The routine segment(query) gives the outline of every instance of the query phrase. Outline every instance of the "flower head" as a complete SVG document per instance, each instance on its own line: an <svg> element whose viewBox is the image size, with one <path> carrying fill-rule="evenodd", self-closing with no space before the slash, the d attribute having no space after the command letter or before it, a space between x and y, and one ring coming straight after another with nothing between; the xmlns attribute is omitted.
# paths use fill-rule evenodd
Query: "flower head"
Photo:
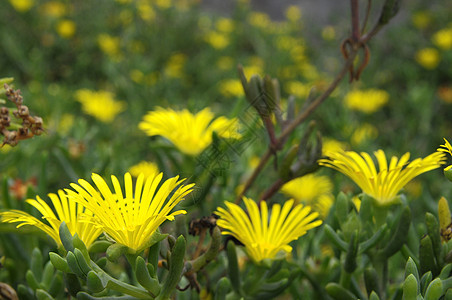
<svg viewBox="0 0 452 300"><path fill-rule="evenodd" d="M433 43L443 50L448 50L452 49L452 27L450 28L446 28L439 31L434 34L432 38Z"/></svg>
<svg viewBox="0 0 452 300"><path fill-rule="evenodd" d="M158 166L154 163L145 161L142 161L137 164L130 167L129 170L130 174L134 177L138 177L142 172L145 177L147 177L156 176L159 172Z"/></svg>
<svg viewBox="0 0 452 300"><path fill-rule="evenodd" d="M345 151L331 152L327 153L328 158L319 160L319 164L325 166L332 168L342 173L350 178L361 188L363 192L374 198L378 204L383 206L393 204L399 191L410 181L417 176L428 171L438 168L444 161L444 154L440 152L436 152L424 158L418 158L409 163L408 162L410 154L406 153L399 159L393 156L390 161L389 166L385 154L382 150L377 150L374 154L378 162L379 169L378 174L374 162L368 153L361 152L361 155L352 151Z"/></svg>
<svg viewBox="0 0 452 300"><path fill-rule="evenodd" d="M389 95L386 91L382 90L372 89L367 90L354 90L349 92L345 97L345 103L348 108L354 110L361 111L365 113L373 113L380 109L384 105L389 101Z"/></svg>
<svg viewBox="0 0 452 300"><path fill-rule="evenodd" d="M2 222L14 223L18 223L17 228L27 225L33 226L43 231L56 241L58 245L62 244L59 235L59 227L64 220L72 236L76 233L88 248L102 232L102 229L95 226L91 221L93 214L82 206L71 199L60 189L57 194L51 194L48 195L56 212L56 215L49 205L38 196L34 199L28 199L26 202L36 208L42 215L42 219L46 219L47 223L45 223L25 212L18 210L13 210L1 212Z"/></svg>
<svg viewBox="0 0 452 300"><path fill-rule="evenodd" d="M311 207L300 204L293 207L294 200L286 201L282 207L278 204L273 204L270 215L265 201L261 201L260 205L261 209L260 213L256 203L251 199L245 197L243 198L248 214L236 204L229 202L225 202L227 209L218 207L216 213L220 218L216 223L225 230L221 233L227 235L231 235L237 239L245 245L247 253L254 261L259 262L264 259L273 259L281 251L288 253L292 249L288 244L302 236L309 230L318 226L323 222L320 220L315 220L319 213L311 213Z"/></svg>
<svg viewBox="0 0 452 300"><path fill-rule="evenodd" d="M75 96L77 100L82 104L82 108L85 113L94 117L103 122L107 123L112 122L118 113L122 112L125 108L125 102L116 101L113 94L107 91L93 91L85 89L77 91Z"/></svg>
<svg viewBox="0 0 452 300"><path fill-rule="evenodd" d="M447 141L444 137L445 144L440 146L437 150L438 151L446 153L449 153L452 157L452 147L448 140ZM444 170L445 173L448 178L452 176L450 175L452 171L452 165L448 165Z"/></svg>
<svg viewBox="0 0 452 300"><path fill-rule="evenodd" d="M433 48L425 48L418 51L415 56L415 60L418 61L416 62L426 69L430 70L435 69L438 65L440 61L440 55L437 49Z"/></svg>
<svg viewBox="0 0 452 300"><path fill-rule="evenodd" d="M178 176L166 180L160 185L163 175L162 173L147 177L142 174L137 178L134 190L131 173L126 173L124 177L125 195L117 178L112 174L111 178L114 190L111 190L103 178L97 174L93 174L92 177L95 187L81 178L76 185L74 182L71 186L75 191L68 189L66 190L69 196L95 213L94 222L110 237L120 244L124 245L137 252L149 246L151 236L165 220L174 220L175 215L187 213L183 210L170 212L191 191L194 184L182 185L183 180L178 180Z"/></svg>
<svg viewBox="0 0 452 300"><path fill-rule="evenodd" d="M239 138L238 127L238 122L234 119L228 119L225 117L219 117L213 121L214 116L210 109L206 108L194 115L185 109L181 111L175 111L171 109L158 108L156 111L152 111L145 115L142 122L139 124L139 128L147 133L149 136L160 135L168 139L183 153L194 156L199 154L212 143L212 132L217 133L219 137L228 138Z"/></svg>
<svg viewBox="0 0 452 300"><path fill-rule="evenodd" d="M313 174L309 174L304 176L296 178L284 184L281 189L281 192L298 201L304 201L311 204L321 195L327 194L331 194L333 186L331 180L326 176L321 176Z"/></svg>

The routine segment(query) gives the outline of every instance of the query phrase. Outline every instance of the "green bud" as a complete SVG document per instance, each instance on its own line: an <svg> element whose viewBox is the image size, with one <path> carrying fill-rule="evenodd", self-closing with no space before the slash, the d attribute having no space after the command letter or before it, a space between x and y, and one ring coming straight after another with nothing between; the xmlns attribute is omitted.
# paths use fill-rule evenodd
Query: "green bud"
<svg viewBox="0 0 452 300"><path fill-rule="evenodd" d="M105 286L100 278L95 271L92 270L88 272L86 280L86 283L89 290L95 293L98 293L104 290L105 288Z"/></svg>
<svg viewBox="0 0 452 300"><path fill-rule="evenodd" d="M347 273L352 273L356 270L357 264L356 260L359 247L358 230L355 230L353 234L351 235L351 239L349 243L347 252L345 260L344 269Z"/></svg>
<svg viewBox="0 0 452 300"><path fill-rule="evenodd" d="M324 232L330 242L331 242L342 251L345 252L347 252L348 246L348 244L338 236L336 232L327 224L324 224L323 229L324 227Z"/></svg>
<svg viewBox="0 0 452 300"><path fill-rule="evenodd" d="M379 20L379 24L384 25L388 23L397 13L399 9L400 5L400 0L386 0L383 7Z"/></svg>
<svg viewBox="0 0 452 300"><path fill-rule="evenodd" d="M275 108L277 103L279 103L279 83L277 79L273 79L269 76L267 74L264 78L263 82L263 86L265 93L263 99L265 103L269 113L273 112Z"/></svg>
<svg viewBox="0 0 452 300"><path fill-rule="evenodd" d="M438 274L439 273L437 264L435 258L435 256L431 239L429 235L425 235L421 240L421 242L419 252L420 267L420 271L422 274L427 272L430 271L434 274Z"/></svg>
<svg viewBox="0 0 452 300"><path fill-rule="evenodd" d="M176 238L174 236L170 235L169 234L167 238L168 242L168 243L170 247L170 249L174 249L173 248L176 243Z"/></svg>
<svg viewBox="0 0 452 300"><path fill-rule="evenodd" d="M418 286L418 282L416 278L413 274L410 274L405 280L403 284L403 296L404 300L416 300L417 298L419 288Z"/></svg>
<svg viewBox="0 0 452 300"><path fill-rule="evenodd" d="M73 237L70 232L65 222L62 222L59 228L59 233L60 239L66 251L72 251L74 250L73 241Z"/></svg>
<svg viewBox="0 0 452 300"><path fill-rule="evenodd" d="M405 271L405 278L406 278L411 274L413 274L415 276L416 280L419 280L419 273L416 264L412 258L410 257L409 257L406 264Z"/></svg>
<svg viewBox="0 0 452 300"><path fill-rule="evenodd" d="M431 283L432 279L432 273L433 272L429 271L428 272L424 274L421 278L420 283L420 291L422 295L425 295L425 293L429 284Z"/></svg>
<svg viewBox="0 0 452 300"><path fill-rule="evenodd" d="M344 224L347 219L348 214L349 210L349 205L348 207L349 202L348 197L342 192L340 192L336 200L335 213L335 215L340 225Z"/></svg>
<svg viewBox="0 0 452 300"><path fill-rule="evenodd" d="M440 226L441 230L443 230L447 228L451 222L452 221L450 209L447 201L446 198L442 197L441 198L438 203L438 213Z"/></svg>
<svg viewBox="0 0 452 300"><path fill-rule="evenodd" d="M61 271L65 273L69 273L71 272L66 260L60 256L56 253L52 252L49 253L50 260L52 264L56 269Z"/></svg>
<svg viewBox="0 0 452 300"><path fill-rule="evenodd" d="M54 299L50 294L45 291L41 289L37 289L39 290L36 290L36 298L39 300L54 300Z"/></svg>
<svg viewBox="0 0 452 300"><path fill-rule="evenodd" d="M31 265L30 270L31 270L38 281L41 281L42 277L43 265L43 259L42 254L40 249L36 247L36 248L33 249L31 257Z"/></svg>
<svg viewBox="0 0 452 300"><path fill-rule="evenodd" d="M328 283L326 286L326 290L327 292L333 299L338 300L357 300L357 297L352 293L351 292L340 285L336 283Z"/></svg>
<svg viewBox="0 0 452 300"><path fill-rule="evenodd" d="M48 290L52 281L53 276L55 272L55 268L53 266L51 261L50 261L46 263L46 264L43 271L43 277L42 275L41 285L47 290Z"/></svg>
<svg viewBox="0 0 452 300"><path fill-rule="evenodd" d="M31 270L27 270L26 275L25 273L25 278L29 286L34 290L39 289L40 287L40 285L34 274Z"/></svg>
<svg viewBox="0 0 452 300"><path fill-rule="evenodd" d="M180 280L182 273L184 265L184 259L186 244L185 238L181 235L176 241L171 253L171 260L169 266L169 272L163 284L161 292L157 298L157 300L168 299L174 291L176 287Z"/></svg>
<svg viewBox="0 0 452 300"><path fill-rule="evenodd" d="M86 260L88 261L90 260L90 256L89 256L87 247L86 246L83 241L79 238L78 234L76 233L73 238L73 246L81 251Z"/></svg>
<svg viewBox="0 0 452 300"><path fill-rule="evenodd" d="M77 276L81 278L85 278L86 277L86 273L83 272L79 265L77 261L77 259L74 253L69 251L67 254L66 259L68 265L72 273L76 274Z"/></svg>
<svg viewBox="0 0 452 300"><path fill-rule="evenodd" d="M293 145L284 158L279 168L279 177L285 182L291 180L293 177L291 166L297 156L299 146L297 145Z"/></svg>
<svg viewBox="0 0 452 300"><path fill-rule="evenodd" d="M228 292L229 292L231 288L231 284L227 277L223 277L217 282L215 296L215 300L226 300L226 296Z"/></svg>
<svg viewBox="0 0 452 300"><path fill-rule="evenodd" d="M236 251L235 244L231 241L229 241L227 245L228 270L228 276L233 289L238 295L242 295L240 280L240 274L238 264Z"/></svg>
<svg viewBox="0 0 452 300"><path fill-rule="evenodd" d="M379 296L373 291L372 291L369 297L369 300L380 300Z"/></svg>
<svg viewBox="0 0 452 300"><path fill-rule="evenodd" d="M105 253L107 249L112 243L108 241L102 240L98 241L93 242L89 248L89 252L92 253Z"/></svg>
<svg viewBox="0 0 452 300"><path fill-rule="evenodd" d="M367 293L369 294L372 292L380 293L379 280L377 272L374 268L367 267L364 271L364 280Z"/></svg>
<svg viewBox="0 0 452 300"><path fill-rule="evenodd" d="M116 262L119 257L127 252L128 248L127 246L118 243L114 243L116 244L113 244L107 248L106 255L107 259L112 262Z"/></svg>
<svg viewBox="0 0 452 300"><path fill-rule="evenodd" d="M442 284L441 279L437 278L431 282L428 287L424 297L424 300L439 300L443 292L443 288Z"/></svg>
<svg viewBox="0 0 452 300"><path fill-rule="evenodd" d="M141 256L137 256L136 261L135 272L137 280L141 286L142 286L147 290L155 297L160 293L161 288L158 280L152 277L151 273L150 273L145 261ZM152 267L152 263L148 265Z"/></svg>

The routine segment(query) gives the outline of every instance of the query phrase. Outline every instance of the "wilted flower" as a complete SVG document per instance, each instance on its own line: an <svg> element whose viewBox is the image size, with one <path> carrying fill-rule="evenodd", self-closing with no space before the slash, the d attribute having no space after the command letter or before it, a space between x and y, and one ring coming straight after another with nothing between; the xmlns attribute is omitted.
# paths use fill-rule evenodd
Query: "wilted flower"
<svg viewBox="0 0 452 300"><path fill-rule="evenodd" d="M130 173L126 173L124 177L125 195L118 180L113 174L111 178L114 190L110 190L104 179L99 174L93 174L92 177L95 187L81 178L76 185L74 182L71 186L75 191L66 188L69 197L94 212L95 216L93 220L107 235L118 243L138 252L149 246L151 236L165 220L174 220L174 216L187 213L183 210L178 210L171 213L172 209L190 193L194 184L182 185L183 180L179 180L178 176L168 179L161 184L163 174L146 177L142 174L137 178L134 189Z"/></svg>
<svg viewBox="0 0 452 300"><path fill-rule="evenodd" d="M56 211L56 215L49 205L38 196L34 199L28 199L26 202L34 207L41 213L42 217L47 223L42 222L33 216L25 212L18 210L13 210L2 212L0 214L3 222L14 223L18 223L17 228L28 225L33 226L43 231L51 237L58 245L62 245L59 235L59 227L64 220L72 236L76 233L88 248L93 243L102 232L102 229L95 226L91 221L93 214L81 205L76 203L61 190L56 194L48 194Z"/></svg>
<svg viewBox="0 0 452 300"><path fill-rule="evenodd" d="M350 109L360 111L368 114L373 113L378 110L387 103L389 99L389 95L386 91L382 90L374 89L370 89L366 90L355 90L348 92L345 98L345 105Z"/></svg>
<svg viewBox="0 0 452 300"><path fill-rule="evenodd" d="M189 155L198 155L212 143L212 132L217 133L219 137L228 138L240 138L238 131L238 121L234 119L228 119L225 117L219 117L214 120L214 116L210 109L206 108L194 115L185 109L181 111L175 111L171 109L157 108L157 110L148 112L148 114L144 116L143 121L139 124L139 128L147 133L149 136L160 135L168 139L182 152Z"/></svg>
<svg viewBox="0 0 452 300"><path fill-rule="evenodd" d="M294 201L290 200L286 201L282 207L278 204L273 204L270 215L265 201L261 201L260 206L261 212L256 203L251 199L244 197L243 199L248 212L246 212L239 206L230 202L225 202L227 209L219 207L215 213L220 217L216 224L224 229L222 234L227 235L231 235L245 245L247 254L256 262L260 262L264 259L274 259L280 251L288 253L293 249L288 244L304 235L309 230L322 224L322 220L316 220L318 213L311 213L311 207L300 204L293 207Z"/></svg>
<svg viewBox="0 0 452 300"><path fill-rule="evenodd" d="M444 163L445 155L440 152L436 152L424 158L418 158L408 164L410 154L406 153L399 159L394 156L390 159L389 167L385 154L382 150L377 150L374 154L378 162L379 171L377 172L374 162L368 153L362 152L361 155L352 151L340 151L327 153L328 158L319 160L319 164L325 166L332 168L342 173L350 178L361 188L363 192L374 198L379 205L383 206L392 204L396 202L398 192L410 181L418 175L437 168Z"/></svg>
<svg viewBox="0 0 452 300"><path fill-rule="evenodd" d="M99 91L93 91L85 89L81 89L76 92L76 98L82 105L82 110L86 113L98 119L103 122L108 123L113 121L117 114L121 113L125 108L125 103L114 99L114 95L110 92L101 90Z"/></svg>

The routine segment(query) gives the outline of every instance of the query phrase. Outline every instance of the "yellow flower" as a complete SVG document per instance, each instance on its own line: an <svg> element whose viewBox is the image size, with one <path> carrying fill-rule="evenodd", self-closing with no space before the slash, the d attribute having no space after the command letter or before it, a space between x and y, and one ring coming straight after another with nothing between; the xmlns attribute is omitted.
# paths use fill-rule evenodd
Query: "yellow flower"
<svg viewBox="0 0 452 300"><path fill-rule="evenodd" d="M271 24L271 20L269 16L266 14L262 12L254 12L254 11L249 13L248 18L249 23L254 26L260 28L266 28Z"/></svg>
<svg viewBox="0 0 452 300"><path fill-rule="evenodd" d="M219 90L221 94L227 97L239 97L244 95L244 91L240 80L238 79L228 79L221 81L219 84Z"/></svg>
<svg viewBox="0 0 452 300"><path fill-rule="evenodd" d="M300 99L306 99L309 94L311 87L310 85L303 83L299 81L289 81L286 85L286 92L291 95L293 95Z"/></svg>
<svg viewBox="0 0 452 300"><path fill-rule="evenodd" d="M320 195L317 200L312 203L313 210L319 213L319 214L322 219L326 219L334 202L334 198L332 194L323 194L325 195Z"/></svg>
<svg viewBox="0 0 452 300"><path fill-rule="evenodd" d="M323 138L322 145L322 152L324 156L328 152L343 150L346 150L347 146L346 143L330 138Z"/></svg>
<svg viewBox="0 0 452 300"><path fill-rule="evenodd" d="M293 249L288 244L304 235L307 231L322 224L322 220L316 220L318 213L311 213L311 207L300 204L293 207L294 201L290 200L286 201L281 210L281 205L275 203L272 207L270 215L265 201L261 201L260 206L261 212L256 203L251 199L245 197L243 198L248 214L239 206L230 202L225 202L227 209L219 207L215 213L220 217L216 223L225 230L221 233L227 235L231 235L245 245L248 256L256 262L260 262L264 259L273 259L281 251L288 253Z"/></svg>
<svg viewBox="0 0 452 300"><path fill-rule="evenodd" d="M425 48L418 51L415 56L415 60L416 60L418 64L427 69L434 69L438 66L440 59L439 51L434 48Z"/></svg>
<svg viewBox="0 0 452 300"><path fill-rule="evenodd" d="M302 15L299 7L294 5L290 5L286 10L285 14L287 19L292 22L295 22L300 20Z"/></svg>
<svg viewBox="0 0 452 300"><path fill-rule="evenodd" d="M218 57L217 63L217 67L222 70L229 70L233 68L234 66L234 59L231 57L227 56L223 56L219 58Z"/></svg>
<svg viewBox="0 0 452 300"><path fill-rule="evenodd" d="M67 39L72 37L75 34L76 30L76 25L73 21L69 20L62 20L57 23L56 28L57 33L62 37Z"/></svg>
<svg viewBox="0 0 452 300"><path fill-rule="evenodd" d="M348 92L345 98L345 105L350 109L359 111L370 114L375 112L387 103L389 99L389 95L386 91L382 90L374 89L369 89L367 90L355 90Z"/></svg>
<svg viewBox="0 0 452 300"><path fill-rule="evenodd" d="M103 122L107 123L112 122L118 113L122 112L125 108L125 103L120 101L115 101L113 94L107 91L93 91L85 89L81 89L76 92L75 96L77 100L82 104L82 109L85 113L94 117Z"/></svg>
<svg viewBox="0 0 452 300"><path fill-rule="evenodd" d="M156 16L156 14L153 8L150 4L146 2L140 1L137 5L137 10L139 14L142 19L149 22L154 20Z"/></svg>
<svg viewBox="0 0 452 300"><path fill-rule="evenodd" d="M432 19L431 14L427 11L422 11L415 13L412 17L412 21L415 27L419 29L423 29L427 28L430 24Z"/></svg>
<svg viewBox="0 0 452 300"><path fill-rule="evenodd" d="M238 121L235 119L228 119L225 117L219 117L213 121L214 116L210 109L206 108L194 115L185 109L181 111L175 111L171 109L157 108L157 110L148 112L148 114L144 116L143 121L139 124L139 128L147 133L149 136L160 135L166 138L170 141L183 153L194 156L199 154L212 143L212 133L215 132L221 137L226 138L240 138L238 131Z"/></svg>
<svg viewBox="0 0 452 300"><path fill-rule="evenodd" d="M452 48L452 28L447 28L439 31L434 34L432 38L433 43L440 48L444 50L448 50Z"/></svg>
<svg viewBox="0 0 452 300"><path fill-rule="evenodd" d="M48 195L52 202L56 215L49 205L38 196L34 199L28 199L26 202L36 208L42 214L42 219L46 220L48 224L41 221L29 214L19 210L13 210L1 212L2 222L14 223L18 223L17 228L28 225L33 226L43 231L51 237L59 246L62 245L59 235L59 228L62 222L64 221L72 235L76 233L88 248L93 243L102 232L102 229L95 227L91 221L93 214L81 205L76 203L61 190L56 194L50 193Z"/></svg>
<svg viewBox="0 0 452 300"><path fill-rule="evenodd" d="M172 3L171 2L173 1L169 0L155 0L155 4L160 8L163 9L167 9L171 7Z"/></svg>
<svg viewBox="0 0 452 300"><path fill-rule="evenodd" d="M134 177L138 177L141 173L146 177L153 177L159 173L159 171L158 166L154 163L145 161L141 161L141 162L133 166L129 169L130 174Z"/></svg>
<svg viewBox="0 0 452 300"><path fill-rule="evenodd" d="M226 48L229 44L229 36L225 34L214 31L209 31L206 35L204 40L214 48L218 50L220 50Z"/></svg>
<svg viewBox="0 0 452 300"><path fill-rule="evenodd" d="M67 195L94 212L95 216L93 220L107 235L118 243L126 246L137 253L150 246L151 237L165 220L174 220L174 216L187 213L183 210L170 211L191 192L194 184L182 185L183 180L178 180L178 176L168 179L161 184L163 173L145 178L143 174L138 175L134 190L131 173L126 173L124 177L125 195L117 178L112 175L111 179L114 190L110 190L105 180L99 174L91 174L95 187L85 180L79 179L78 184L72 183L71 186L75 191L66 188Z"/></svg>
<svg viewBox="0 0 452 300"><path fill-rule="evenodd" d="M235 27L234 21L229 18L226 18L222 17L217 20L216 25L217 30L224 33L229 33L233 31Z"/></svg>
<svg viewBox="0 0 452 300"><path fill-rule="evenodd" d="M331 180L326 176L321 176L313 174L309 174L304 176L296 178L284 184L281 189L281 192L285 194L291 198L293 198L297 201L304 201L309 204L312 205L319 196L331 194L333 187Z"/></svg>
<svg viewBox="0 0 452 300"><path fill-rule="evenodd" d="M100 34L97 38L98 45L103 52L108 55L112 57L118 57L120 54L120 47L119 49L120 39L117 37L113 37L107 34Z"/></svg>
<svg viewBox="0 0 452 300"><path fill-rule="evenodd" d="M363 143L368 141L373 140L377 137L378 137L378 132L377 128L370 124L364 123L356 128L353 132L352 136L351 137L351 143L356 146L363 144Z"/></svg>
<svg viewBox="0 0 452 300"><path fill-rule="evenodd" d="M187 59L186 55L185 55L181 53L176 53L171 56L168 60L167 64L166 64L164 73L169 77L172 78L181 78L183 75L183 68L185 63Z"/></svg>
<svg viewBox="0 0 452 300"><path fill-rule="evenodd" d="M25 12L31 9L31 6L32 8L34 4L34 0L9 0L10 4L13 6L16 11L21 12Z"/></svg>
<svg viewBox="0 0 452 300"><path fill-rule="evenodd" d="M390 205L397 202L397 194L405 185L418 175L437 168L444 163L445 155L440 152L436 152L424 158L418 158L408 164L410 154L406 153L399 159L393 156L388 164L384 151L378 149L374 154L378 162L379 170L377 174L376 167L370 155L362 151L361 155L352 151L341 151L328 153L329 158L319 160L319 164L337 170L350 178L361 188L363 192L374 198L380 206Z"/></svg>
<svg viewBox="0 0 452 300"><path fill-rule="evenodd" d="M51 1L45 3L40 6L40 11L42 14L47 16L56 18L64 16L67 12L67 8L63 3L56 1Z"/></svg>
<svg viewBox="0 0 452 300"><path fill-rule="evenodd" d="M437 150L438 151L446 153L449 153L452 157L452 147L448 140L447 141L444 137L445 144L440 146ZM452 170L452 165L448 165L444 170L444 171L448 171Z"/></svg>
<svg viewBox="0 0 452 300"><path fill-rule="evenodd" d="M335 39L336 35L335 28L332 26L327 26L323 28L321 34L323 39L329 41L331 41Z"/></svg>

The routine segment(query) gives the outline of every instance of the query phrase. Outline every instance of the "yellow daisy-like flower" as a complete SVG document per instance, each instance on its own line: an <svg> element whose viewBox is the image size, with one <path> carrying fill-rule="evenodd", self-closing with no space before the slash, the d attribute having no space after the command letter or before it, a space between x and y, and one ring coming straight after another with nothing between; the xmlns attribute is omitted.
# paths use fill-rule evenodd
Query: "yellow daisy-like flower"
<svg viewBox="0 0 452 300"><path fill-rule="evenodd" d="M281 192L298 201L304 201L310 204L312 204L319 196L332 193L333 185L330 179L326 176L321 176L313 174L309 174L304 176L296 178L284 184L281 189Z"/></svg>
<svg viewBox="0 0 452 300"><path fill-rule="evenodd" d="M374 89L369 89L367 90L354 90L349 92L345 97L345 105L350 109L359 111L370 114L378 110L387 103L389 99L389 95L386 91L382 90Z"/></svg>
<svg viewBox="0 0 452 300"><path fill-rule="evenodd" d="M445 144L440 146L437 150L438 151L446 153L449 153L452 157L452 147L448 140L447 141L444 137ZM452 165L448 165L444 170L446 173L447 171L446 176L450 176L452 177L451 175L447 175L447 173L451 174L450 173L452 169Z"/></svg>
<svg viewBox="0 0 452 300"><path fill-rule="evenodd" d="M157 108L157 110L148 112L148 114L144 116L143 121L139 124L139 128L145 132L150 136L159 135L165 137L170 141L183 153L194 156L199 154L211 144L212 140L212 133L216 132L220 137L237 139L241 137L238 131L239 125L237 119L228 119L225 117L219 117L213 120L214 116L210 109L206 108L196 114L191 113L185 109L181 111L175 111L171 109Z"/></svg>
<svg viewBox="0 0 452 300"><path fill-rule="evenodd" d="M48 195L56 212L56 215L49 205L38 196L34 199L28 199L26 202L36 208L42 215L42 219L46 219L47 224L27 213L19 210L13 210L2 212L0 214L2 222L13 223L18 223L17 228L28 225L33 226L43 231L51 237L59 246L62 245L59 235L59 227L64 220L72 236L76 233L88 248L93 243L102 232L102 229L95 226L91 221L93 214L88 210L68 197L62 190L58 190L58 195L52 193Z"/></svg>
<svg viewBox="0 0 452 300"><path fill-rule="evenodd" d="M129 171L133 177L138 177L142 172L145 177L150 177L159 174L159 170L157 165L154 163L145 161L141 161L141 162L131 167L130 167Z"/></svg>
<svg viewBox="0 0 452 300"><path fill-rule="evenodd" d="M183 180L179 180L178 176L168 179L161 184L163 173L157 175L146 177L142 174L137 178L134 190L131 173L126 173L124 177L125 195L117 178L112 174L111 178L114 190L110 190L105 180L99 174L93 174L92 177L95 187L85 180L79 179L78 184L72 183L71 186L75 191L67 189L67 194L77 202L94 212L95 216L93 220L106 234L118 243L126 246L137 253L149 246L151 236L165 220L174 220L174 215L185 214L186 210L178 210L171 213L172 209L190 193L194 184L182 185Z"/></svg>
<svg viewBox="0 0 452 300"><path fill-rule="evenodd" d="M101 91L93 91L85 89L77 91L75 95L76 99L82 104L82 110L87 114L92 116L105 123L109 123L113 121L117 114L121 113L125 108L125 102L120 101L116 101L113 94L107 91L99 90Z"/></svg>
<svg viewBox="0 0 452 300"><path fill-rule="evenodd" d="M318 213L311 213L311 207L300 204L293 207L294 200L289 200L285 202L282 208L280 204L273 204L270 215L265 201L261 201L260 205L261 209L260 213L256 203L251 199L245 197L243 198L248 214L239 206L231 202L225 202L227 209L219 207L215 213L220 217L216 224L224 229L222 234L227 235L231 235L245 245L247 254L256 262L260 262L264 259L273 259L281 251L287 253L293 250L288 244L302 236L309 230L322 224L322 220L316 220Z"/></svg>
<svg viewBox="0 0 452 300"><path fill-rule="evenodd" d="M436 68L439 64L441 58L438 50L434 48L425 48L420 50L415 54L415 58L416 62L426 69L432 70Z"/></svg>
<svg viewBox="0 0 452 300"><path fill-rule="evenodd" d="M374 162L368 153L361 152L361 155L352 151L348 151L328 152L328 159L320 159L318 164L337 170L350 178L361 188L363 192L374 198L379 205L383 206L392 204L396 202L398 192L410 181L418 175L437 168L444 163L445 155L441 152L436 152L424 158L418 158L409 163L408 162L410 154L406 153L399 159L394 156L390 159L389 167L384 151L378 149L374 154L378 162L379 169L378 174Z"/></svg>

